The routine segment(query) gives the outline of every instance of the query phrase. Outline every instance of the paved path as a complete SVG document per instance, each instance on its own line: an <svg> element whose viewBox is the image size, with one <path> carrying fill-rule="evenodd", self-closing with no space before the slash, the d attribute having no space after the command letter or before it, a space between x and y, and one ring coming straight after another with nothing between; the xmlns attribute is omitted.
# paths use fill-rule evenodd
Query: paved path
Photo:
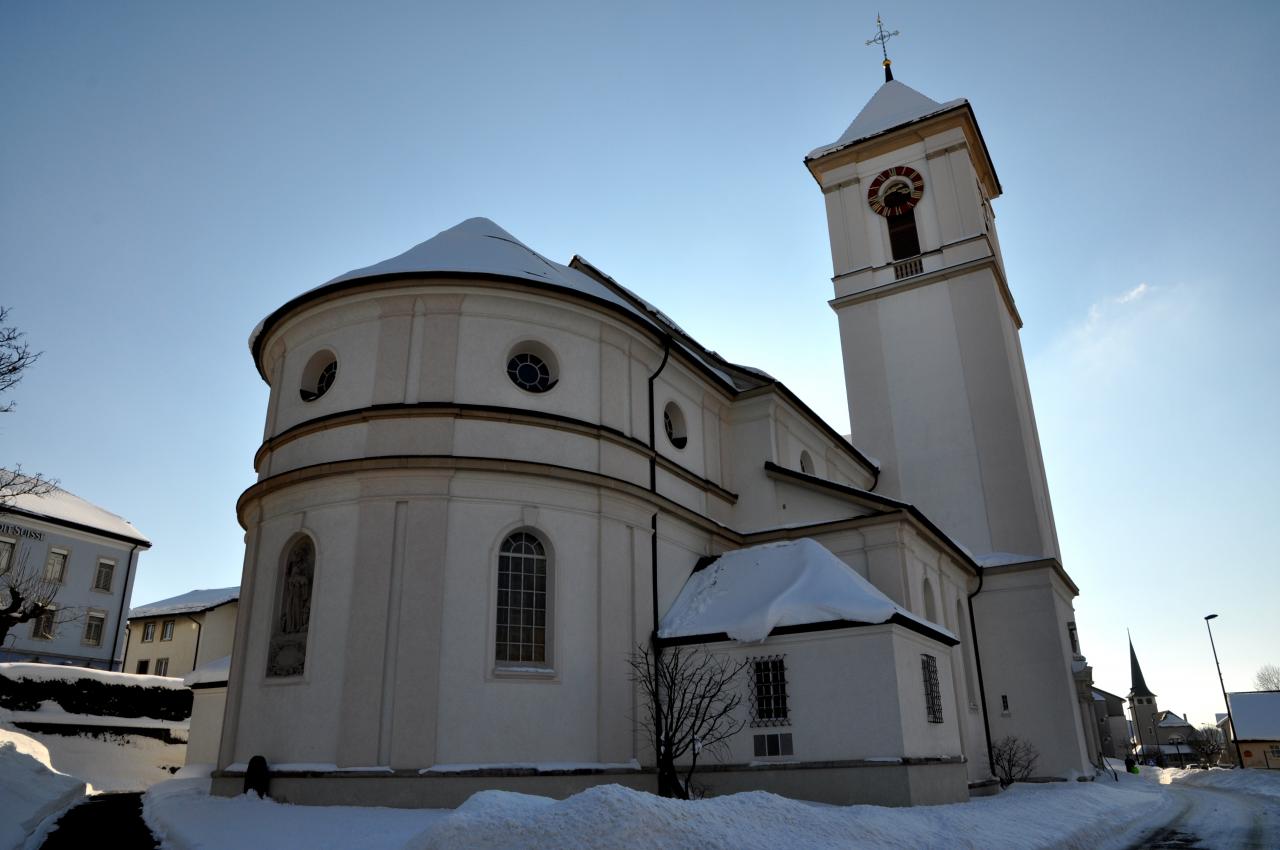
<svg viewBox="0 0 1280 850"><path fill-rule="evenodd" d="M1248 850L1275 850L1280 847L1280 804L1276 799L1241 792L1184 784L1164 786L1180 804L1180 811L1172 821L1146 836L1129 850Z"/></svg>
<svg viewBox="0 0 1280 850"><path fill-rule="evenodd" d="M45 841L40 850L81 850L93 847L108 847L112 850L155 850L157 844L142 818L141 793L109 793L92 796L63 815Z"/></svg>

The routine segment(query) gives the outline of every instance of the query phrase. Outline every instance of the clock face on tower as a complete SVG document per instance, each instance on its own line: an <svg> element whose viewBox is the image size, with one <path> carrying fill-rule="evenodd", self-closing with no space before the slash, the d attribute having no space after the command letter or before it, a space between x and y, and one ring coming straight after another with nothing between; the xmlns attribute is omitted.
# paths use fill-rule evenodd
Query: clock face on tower
<svg viewBox="0 0 1280 850"><path fill-rule="evenodd" d="M906 166L897 166L885 170L875 177L870 184L867 195L868 204L875 213L886 217L901 215L912 209L923 196L924 184L923 177L915 170Z"/></svg>

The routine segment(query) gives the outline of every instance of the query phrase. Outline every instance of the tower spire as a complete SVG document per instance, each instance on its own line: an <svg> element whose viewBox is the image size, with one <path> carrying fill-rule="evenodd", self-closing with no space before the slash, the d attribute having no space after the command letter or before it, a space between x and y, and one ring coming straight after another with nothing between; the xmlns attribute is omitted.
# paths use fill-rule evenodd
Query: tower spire
<svg viewBox="0 0 1280 850"><path fill-rule="evenodd" d="M1134 650L1130 635L1129 646L1130 650L1131 672L1131 688L1130 697L1138 696L1147 697L1154 697L1155 695L1151 692L1146 683Z"/></svg>
<svg viewBox="0 0 1280 850"><path fill-rule="evenodd" d="M885 81L888 82L894 80L891 68L891 61L887 56L887 52L886 43L889 38L900 35L899 31L886 32L883 26L881 16L877 13L877 35L865 42L868 47L877 44L882 48L883 65L885 74Z"/></svg>

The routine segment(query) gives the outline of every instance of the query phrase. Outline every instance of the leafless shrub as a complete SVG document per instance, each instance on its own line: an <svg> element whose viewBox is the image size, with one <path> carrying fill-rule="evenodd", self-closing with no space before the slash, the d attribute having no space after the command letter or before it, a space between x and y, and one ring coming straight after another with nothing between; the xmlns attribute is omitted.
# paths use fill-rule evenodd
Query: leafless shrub
<svg viewBox="0 0 1280 850"><path fill-rule="evenodd" d="M1014 736L1007 736L992 744L990 769L999 781L1003 789L1016 782L1025 780L1031 776L1038 760L1039 753L1031 743Z"/></svg>

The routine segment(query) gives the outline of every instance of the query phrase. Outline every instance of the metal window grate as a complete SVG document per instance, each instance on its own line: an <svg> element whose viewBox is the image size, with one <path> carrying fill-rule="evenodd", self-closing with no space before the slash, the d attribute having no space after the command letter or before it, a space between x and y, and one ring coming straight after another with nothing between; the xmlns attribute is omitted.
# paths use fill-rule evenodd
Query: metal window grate
<svg viewBox="0 0 1280 850"><path fill-rule="evenodd" d="M753 658L753 686L751 692L751 726L757 727L790 725L787 695L786 669L783 655Z"/></svg>
<svg viewBox="0 0 1280 850"><path fill-rule="evenodd" d="M546 663L547 557L542 543L531 533L517 532L503 542L499 556L496 620L495 660L499 663Z"/></svg>
<svg viewBox="0 0 1280 850"><path fill-rule="evenodd" d="M928 722L933 723L943 723L942 703L936 660L934 656L922 654L922 667Z"/></svg>

